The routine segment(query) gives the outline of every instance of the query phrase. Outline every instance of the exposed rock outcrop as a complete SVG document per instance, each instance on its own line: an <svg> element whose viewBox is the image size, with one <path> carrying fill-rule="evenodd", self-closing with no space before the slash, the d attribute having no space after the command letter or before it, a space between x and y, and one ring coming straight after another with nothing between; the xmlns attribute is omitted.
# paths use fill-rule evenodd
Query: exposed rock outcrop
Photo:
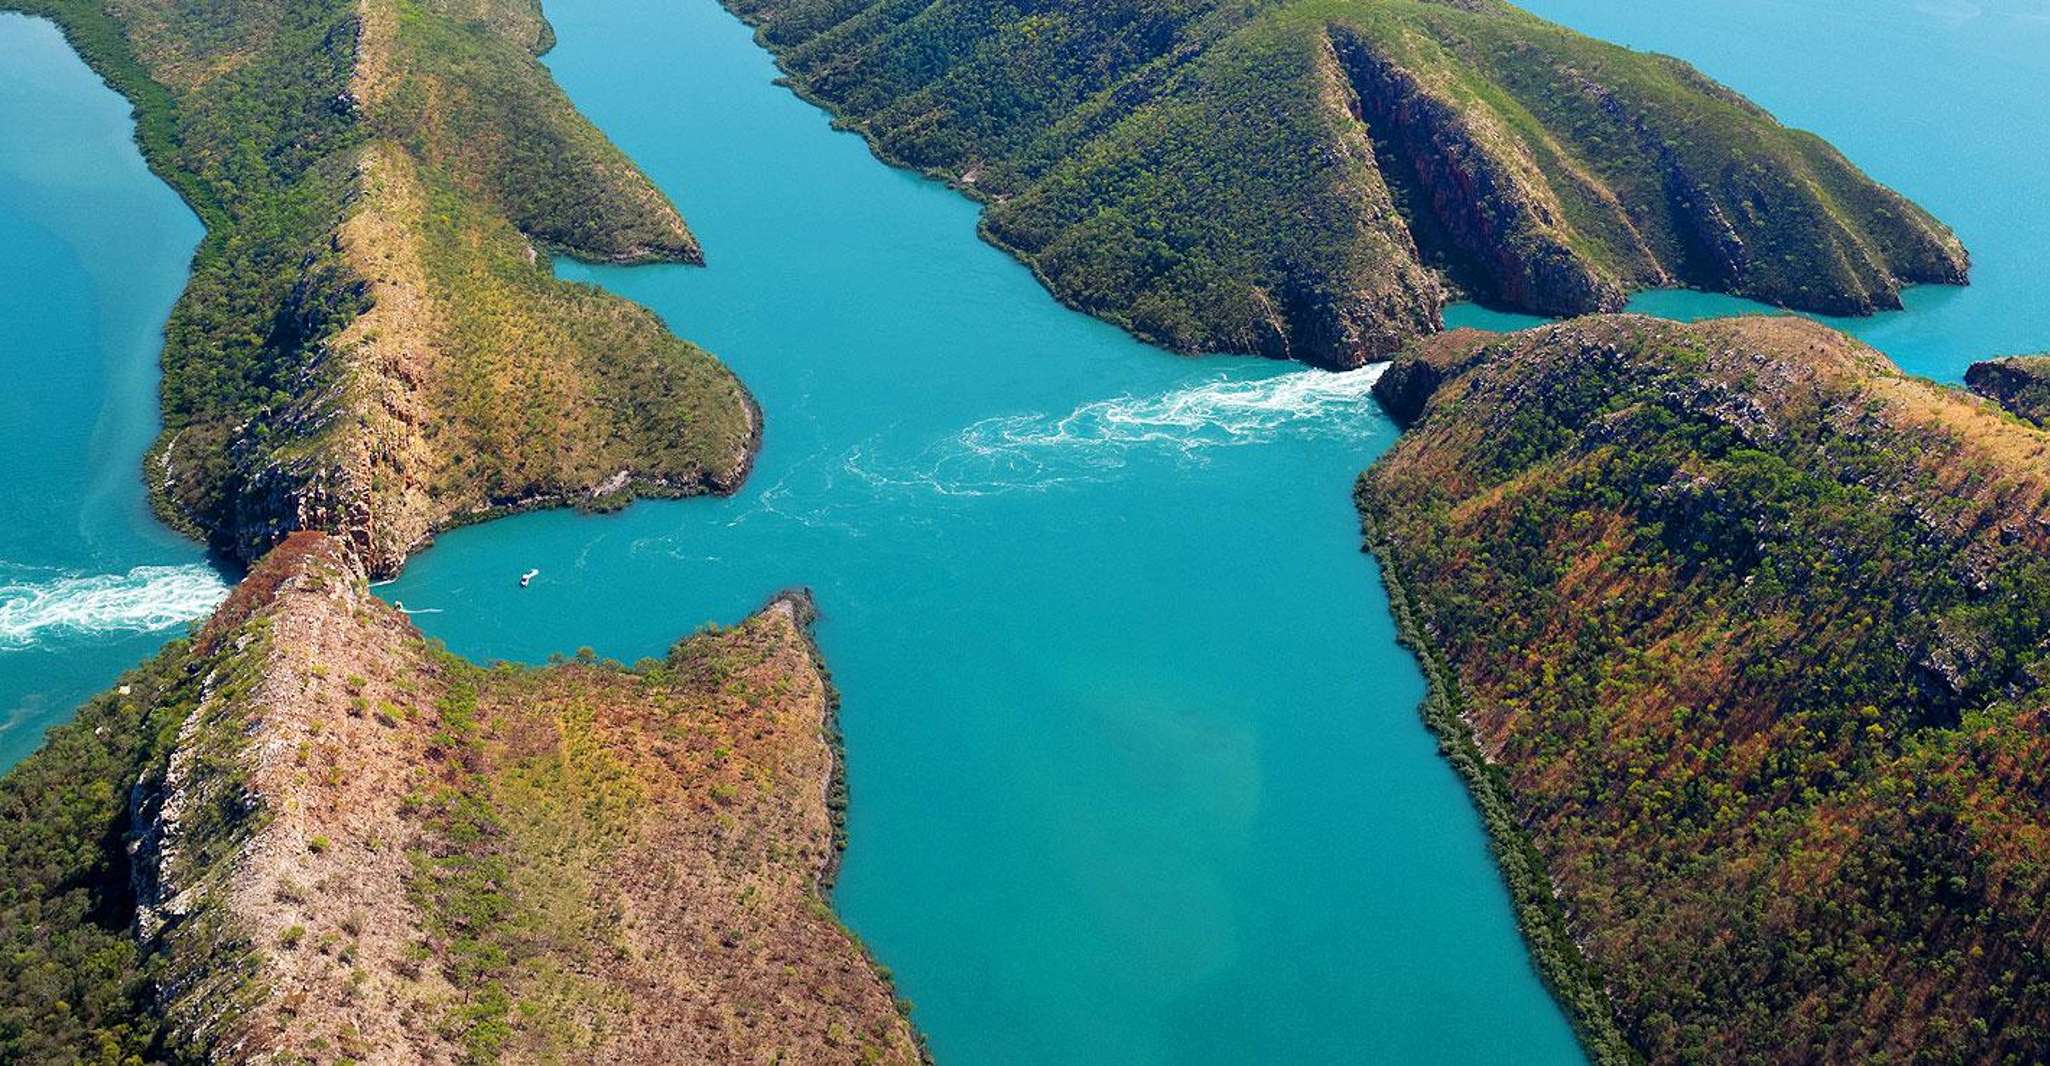
<svg viewBox="0 0 2050 1066"><path fill-rule="evenodd" d="M2050 356L2012 356L1977 362L1967 369L1965 381L1972 391L1997 403L2012 413L2038 426L2050 426Z"/></svg>

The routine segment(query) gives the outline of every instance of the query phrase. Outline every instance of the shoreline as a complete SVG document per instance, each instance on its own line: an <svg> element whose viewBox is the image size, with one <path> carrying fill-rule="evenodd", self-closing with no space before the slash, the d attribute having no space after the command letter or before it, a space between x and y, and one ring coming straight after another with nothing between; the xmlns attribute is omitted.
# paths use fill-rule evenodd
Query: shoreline
<svg viewBox="0 0 2050 1066"><path fill-rule="evenodd" d="M1464 697L1457 681L1416 621L1407 589L1399 573L1400 554L1363 505L1356 489L1355 504L1361 520L1362 552L1371 558L1383 584L1397 632L1397 643L1410 651L1428 687L1417 713L1437 741L1441 758L1460 778L1484 832L1499 876L1508 893L1528 959L1568 1021L1583 1050L1596 1066L1621 1066L1641 1062L1612 1017L1606 990L1600 987L1570 930L1569 920L1531 835L1516 817L1504 774L1482 751L1463 712Z"/></svg>
<svg viewBox="0 0 2050 1066"><path fill-rule="evenodd" d="M893 972L873 951L862 936L844 921L832 898L846 850L849 845L848 814L852 803L843 730L840 725L841 695L814 629L822 615L810 587L799 586L778 592L749 618L755 617L782 604L789 604L796 628L822 686L824 706L821 727L832 765L826 783L826 805L831 824L830 856L816 883L817 896L825 904L828 916L864 956L872 970L892 996L895 1007L910 1030L922 1063L935 1066L928 1035L914 1017L915 1004L900 991Z"/></svg>

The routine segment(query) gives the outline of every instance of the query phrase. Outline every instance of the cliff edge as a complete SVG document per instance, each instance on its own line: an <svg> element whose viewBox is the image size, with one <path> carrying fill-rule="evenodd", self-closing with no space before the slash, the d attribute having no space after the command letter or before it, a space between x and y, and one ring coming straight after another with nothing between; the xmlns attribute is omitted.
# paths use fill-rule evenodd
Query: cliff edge
<svg viewBox="0 0 2050 1066"><path fill-rule="evenodd" d="M2050 356L2011 356L1977 362L1968 367L1965 377L1966 384L1972 391L1993 401L2017 416L2039 427L2050 427Z"/></svg>

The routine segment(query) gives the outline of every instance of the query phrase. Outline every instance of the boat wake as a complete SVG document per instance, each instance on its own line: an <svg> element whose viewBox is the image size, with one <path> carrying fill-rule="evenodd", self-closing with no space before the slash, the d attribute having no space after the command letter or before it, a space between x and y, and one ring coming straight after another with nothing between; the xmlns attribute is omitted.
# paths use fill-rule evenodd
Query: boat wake
<svg viewBox="0 0 2050 1066"><path fill-rule="evenodd" d="M214 570L203 565L137 567L124 574L88 575L0 564L0 651L27 650L55 637L152 632L175 627L207 614L226 597L229 589Z"/></svg>
<svg viewBox="0 0 2050 1066"><path fill-rule="evenodd" d="M1269 443L1285 436L1363 438L1383 428L1381 420L1367 416L1371 387L1385 369L1385 363L1345 372L1297 371L1251 380L1224 376L1153 396L1122 396L1086 403L1063 415L1025 414L980 420L895 470L857 448L843 464L849 473L877 485L918 485L945 495L986 495L997 492L1044 489L1080 479L1094 479L1125 464L1133 453L1143 450L1170 453L1198 463L1210 449Z"/></svg>

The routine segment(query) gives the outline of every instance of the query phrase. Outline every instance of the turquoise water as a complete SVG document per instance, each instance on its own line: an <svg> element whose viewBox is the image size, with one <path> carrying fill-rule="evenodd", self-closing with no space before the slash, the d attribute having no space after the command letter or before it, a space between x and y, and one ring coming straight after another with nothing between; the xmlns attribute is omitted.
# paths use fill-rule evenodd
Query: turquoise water
<svg viewBox="0 0 2050 1066"><path fill-rule="evenodd" d="M147 171L134 144L128 105L90 73L48 22L0 13L0 381L0 456L8 475L0 480L0 768L34 749L44 730L215 602L225 590L193 545L153 522L145 502L138 463L158 425L155 387L162 322L180 287L201 227L170 190Z"/></svg>
<svg viewBox="0 0 2050 1066"><path fill-rule="evenodd" d="M943 1063L1272 1061L1495 1061L1511 1045L1536 1062L1578 1060L1569 1030L1530 969L1469 803L1416 719L1421 680L1394 638L1372 567L1360 556L1350 483L1394 436L1366 393L1372 373L1336 376L1263 361L1177 359L1057 306L1022 267L974 239L975 208L944 188L881 165L823 114L773 85L772 63L711 0L564 0L548 5L561 42L548 61L575 101L678 199L707 250L710 268L562 269L649 305L733 365L766 408L767 439L752 481L736 499L638 505L620 516L530 515L450 534L384 590L459 653L530 660L585 645L623 660L656 653L702 621L737 619L786 585L811 585L825 614L818 634L844 698L854 840L835 897L840 912L894 971Z"/></svg>
<svg viewBox="0 0 2050 1066"><path fill-rule="evenodd" d="M1132 1063L1576 1061L1570 1034L1528 967L1470 807L1415 718L1422 683L1393 638L1374 568L1358 554L1349 483L1394 437L1364 393L1372 372L1336 376L1248 360L1172 358L1056 306L1021 267L973 240L974 208L946 190L882 166L818 112L771 85L772 65L710 0L552 0L562 46L548 59L574 98L678 199L707 248L711 268L562 269L648 304L734 365L766 407L769 433L754 480L733 500L641 504L617 516L531 515L452 533L383 591L461 653L533 660L586 645L621 659L656 653L701 621L736 619L785 585L812 585L826 614L818 632L842 691L855 806L837 908L895 971L943 1063ZM16 386L0 396L0 650L0 765L220 593L197 551L149 522L135 468L154 427L154 353L198 226L135 157L124 108L42 24L0 15L0 356ZM1909 312L1847 325L1919 373L1953 380L1985 354L2050 348L2050 302L2040 295L2050 244L2050 3L1736 0L1709 8L1680 1L1538 0L1531 8L1593 34L1681 55L1810 129L1957 225L1978 259L1974 288L1913 292ZM1671 292L1641 298L1640 309L1684 317L1746 309L1724 298ZM1522 320L1465 309L1461 320L1500 328Z"/></svg>
<svg viewBox="0 0 2050 1066"><path fill-rule="evenodd" d="M1911 373L1957 382L1970 362L1993 355L2050 351L2050 38L2050 0L1728 0L1707 4L1675 0L1520 0L1522 7L1583 32L1632 47L1678 55L1768 108L1786 124L1819 132L1874 177L1904 192L1956 229L1974 256L1973 286L1963 289L1932 287L1909 292L1906 311L1860 320L1824 319L1880 348ZM1739 300L1693 293L1657 293L1637 299L1636 309L1683 319L1757 309Z"/></svg>

